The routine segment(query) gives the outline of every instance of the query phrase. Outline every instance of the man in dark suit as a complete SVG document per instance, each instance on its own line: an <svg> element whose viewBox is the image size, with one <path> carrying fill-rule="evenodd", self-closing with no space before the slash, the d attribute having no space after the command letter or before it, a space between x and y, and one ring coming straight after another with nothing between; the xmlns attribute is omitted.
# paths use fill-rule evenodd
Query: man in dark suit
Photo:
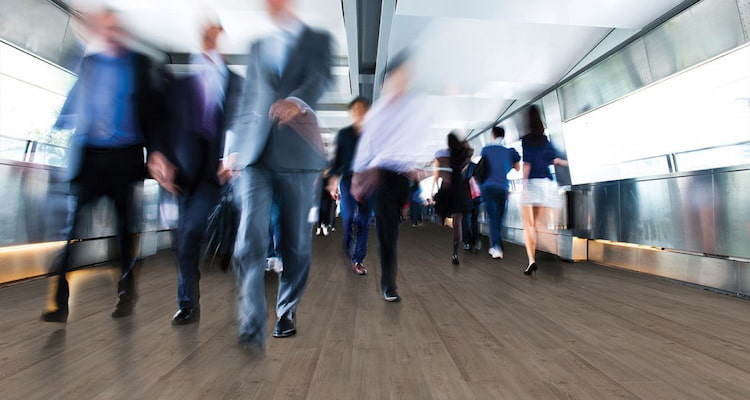
<svg viewBox="0 0 750 400"><path fill-rule="evenodd" d="M121 273L118 285L118 302L111 316L117 318L132 314L135 302L135 283L133 272L135 257L132 226L134 214L134 189L145 177L143 150L145 146L150 152L159 148L163 111L162 70L154 66L146 56L130 51L125 45L126 35L114 10L105 10L91 17L88 21L103 50L83 58L79 76L64 105L56 127L76 129L69 149L70 206L66 231L67 243L53 267L56 274L55 308L42 314L42 320L49 322L66 322L68 317L69 285L65 275L70 268L71 253L79 242L75 241L81 210L103 196L113 199L117 220L117 235L120 255Z"/></svg>
<svg viewBox="0 0 750 400"><path fill-rule="evenodd" d="M241 217L234 257L239 283L239 341L241 345L262 349L265 341L266 307L264 279L266 246L269 242L269 219L272 201L276 198L280 213L280 250L284 268L280 276L276 312L278 319L273 333L273 337L286 337L296 334L295 311L306 286L311 261L312 239L311 231L315 216L314 209L319 191L314 188L316 180L326 165L320 134L313 109L330 81L331 54L330 35L316 31L303 24L293 13L290 0L266 0L267 9L277 29L276 33L253 43L250 50L244 90L236 126L227 134L225 163L238 177L234 185L241 198Z"/></svg>
<svg viewBox="0 0 750 400"><path fill-rule="evenodd" d="M204 26L202 32L202 53L191 55L191 72L189 76L175 79L171 82L168 92L169 127L167 141L168 155L158 154L160 170L154 174L161 185L178 197L179 215L175 246L178 269L178 310L172 318L172 325L182 325L196 322L200 320L199 261L199 248L205 232L209 214L221 197L221 185L227 180L220 163L228 117L235 114L242 86L242 78L229 70L217 49L217 41L223 29L218 20L210 20Z"/></svg>

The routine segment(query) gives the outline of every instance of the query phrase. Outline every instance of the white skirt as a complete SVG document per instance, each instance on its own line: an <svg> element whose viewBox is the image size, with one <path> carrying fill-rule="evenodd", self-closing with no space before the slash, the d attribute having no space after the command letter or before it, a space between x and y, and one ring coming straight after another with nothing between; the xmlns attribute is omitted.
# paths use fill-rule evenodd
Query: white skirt
<svg viewBox="0 0 750 400"><path fill-rule="evenodd" d="M524 188L521 194L521 204L543 207L558 208L562 208L564 203L558 187L552 180L544 178L536 178L524 181Z"/></svg>

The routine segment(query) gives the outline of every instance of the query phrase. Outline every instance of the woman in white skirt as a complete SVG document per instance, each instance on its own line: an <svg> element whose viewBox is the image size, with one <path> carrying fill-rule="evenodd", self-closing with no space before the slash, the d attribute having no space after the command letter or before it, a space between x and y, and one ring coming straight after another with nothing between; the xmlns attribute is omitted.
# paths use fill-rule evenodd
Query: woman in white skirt
<svg viewBox="0 0 750 400"><path fill-rule="evenodd" d="M535 255L537 240L537 233L536 229L537 223L543 223L544 216L548 214L546 208L561 208L560 196L557 192L557 185L553 181L549 166L554 165L567 166L567 161L557 157L557 153L544 133L544 127L538 107L532 105L528 110L528 132L522 139L524 188L521 199L521 209L524 228L524 236L525 246L528 258L528 265L524 271L525 276L533 274L538 268L535 262Z"/></svg>

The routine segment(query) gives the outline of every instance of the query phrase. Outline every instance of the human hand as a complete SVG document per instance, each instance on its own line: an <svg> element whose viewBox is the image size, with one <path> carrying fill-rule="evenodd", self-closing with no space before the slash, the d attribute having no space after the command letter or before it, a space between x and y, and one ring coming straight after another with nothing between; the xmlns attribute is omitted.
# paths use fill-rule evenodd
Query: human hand
<svg viewBox="0 0 750 400"><path fill-rule="evenodd" d="M325 189L330 193L332 198L336 199L338 195L338 176L332 174L329 178L328 184L326 188Z"/></svg>
<svg viewBox="0 0 750 400"><path fill-rule="evenodd" d="M179 195L181 188L175 184L175 177L177 169L161 152L155 151L148 153L147 168L151 177L157 181L164 189L175 195Z"/></svg>
<svg viewBox="0 0 750 400"><path fill-rule="evenodd" d="M304 109L294 101L286 99L282 99L274 103L269 110L269 116L272 120L277 121L281 125L287 124L297 116L304 113Z"/></svg>
<svg viewBox="0 0 750 400"><path fill-rule="evenodd" d="M231 153L221 161L220 161L217 172L217 177L221 185L237 177L241 170L238 164L238 153Z"/></svg>
<svg viewBox="0 0 750 400"><path fill-rule="evenodd" d="M220 184L223 185L227 182L231 180L233 177L233 171L226 168L223 161L220 161L218 166L217 173L217 178Z"/></svg>

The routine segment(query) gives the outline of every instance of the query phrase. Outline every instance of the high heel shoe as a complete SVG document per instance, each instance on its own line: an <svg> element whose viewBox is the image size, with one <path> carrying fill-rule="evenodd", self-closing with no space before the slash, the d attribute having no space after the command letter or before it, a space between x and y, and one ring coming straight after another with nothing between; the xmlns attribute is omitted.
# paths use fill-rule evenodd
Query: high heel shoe
<svg viewBox="0 0 750 400"><path fill-rule="evenodd" d="M524 274L528 276L533 275L531 274L535 273L538 268L536 263L532 263L524 270Z"/></svg>
<svg viewBox="0 0 750 400"><path fill-rule="evenodd" d="M452 264L457 265L460 263L458 258L457 254L454 253L452 256Z"/></svg>

